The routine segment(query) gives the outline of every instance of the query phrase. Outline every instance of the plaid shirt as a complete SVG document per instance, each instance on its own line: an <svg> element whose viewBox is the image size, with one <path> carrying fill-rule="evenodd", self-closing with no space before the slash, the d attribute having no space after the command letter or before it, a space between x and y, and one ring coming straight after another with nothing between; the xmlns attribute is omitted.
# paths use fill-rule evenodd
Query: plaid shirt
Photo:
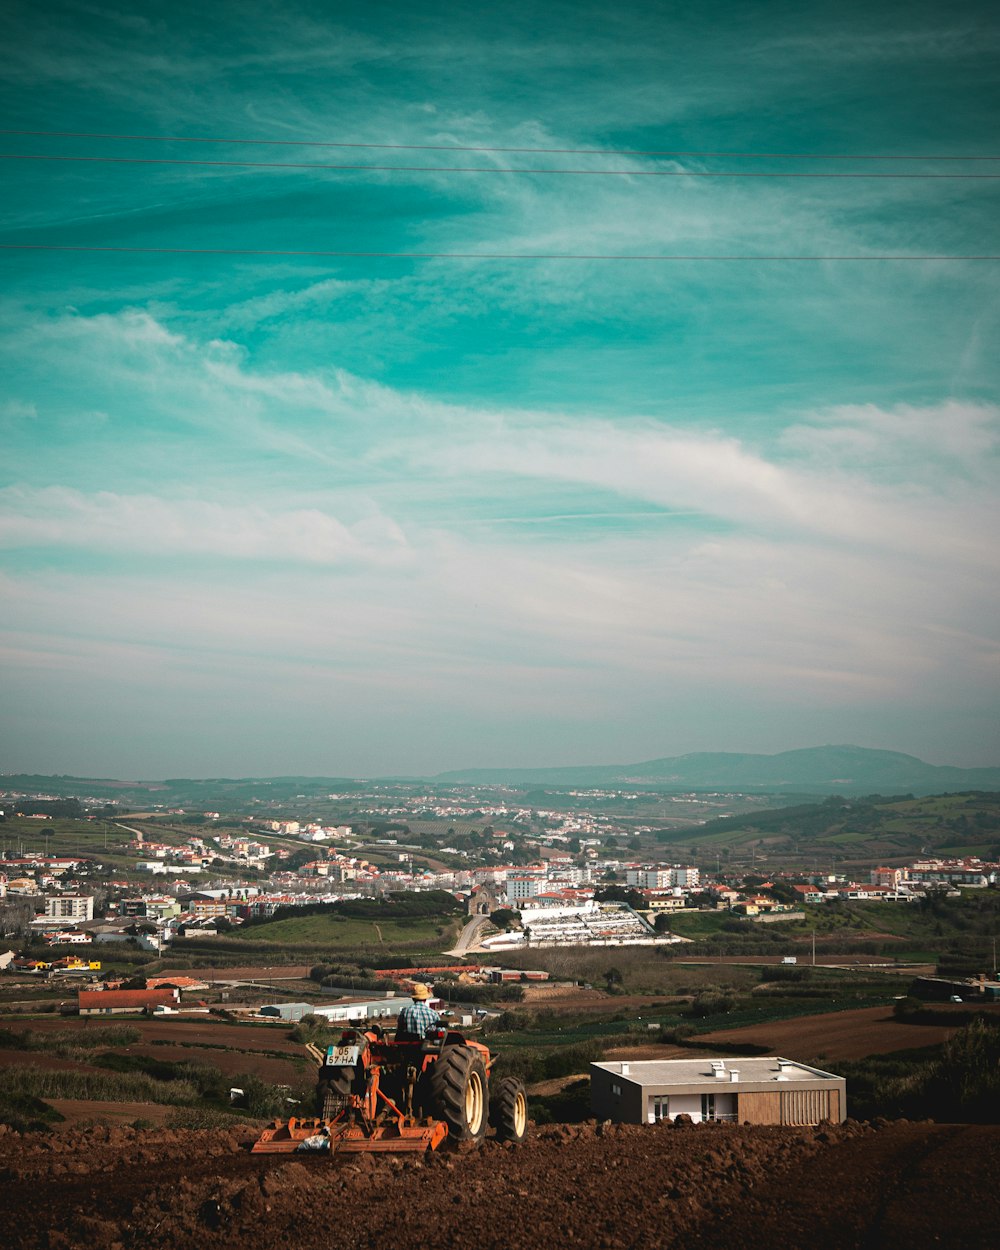
<svg viewBox="0 0 1000 1250"><path fill-rule="evenodd" d="M402 1034L423 1038L430 1027L441 1022L441 1017L423 1001L417 1001L403 1007L399 1014L396 1029L397 1035Z"/></svg>

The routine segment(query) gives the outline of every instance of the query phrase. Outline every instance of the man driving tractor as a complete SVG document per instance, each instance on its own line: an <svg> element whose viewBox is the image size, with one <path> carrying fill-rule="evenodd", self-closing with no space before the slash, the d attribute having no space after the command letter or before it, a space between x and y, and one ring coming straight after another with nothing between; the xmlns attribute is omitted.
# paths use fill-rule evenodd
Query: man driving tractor
<svg viewBox="0 0 1000 1250"><path fill-rule="evenodd" d="M428 1001L431 997L431 989L427 984L415 983L411 995L414 1001L401 1009L397 1020L396 1035L397 1039L404 1038L423 1039L428 1029L441 1022L441 1016L428 1005Z"/></svg>

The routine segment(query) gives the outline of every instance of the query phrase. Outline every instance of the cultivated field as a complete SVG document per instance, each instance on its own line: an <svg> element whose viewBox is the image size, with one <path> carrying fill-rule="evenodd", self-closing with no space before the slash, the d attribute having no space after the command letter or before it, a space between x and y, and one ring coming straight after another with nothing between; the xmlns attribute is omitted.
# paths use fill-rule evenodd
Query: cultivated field
<svg viewBox="0 0 1000 1250"><path fill-rule="evenodd" d="M954 1025L910 1023L896 1019L891 1009L875 1007L839 1012L816 1014L733 1029L721 1029L699 1035L698 1043L724 1056L729 1048L756 1047L757 1053L766 1052L805 1062L831 1063L938 1045L954 1034L966 1021L959 1008ZM673 1049L668 1056L663 1046L617 1047L607 1051L609 1059L670 1058L692 1052Z"/></svg>
<svg viewBox="0 0 1000 1250"><path fill-rule="evenodd" d="M995 1246L999 1214L1000 1127L895 1123L878 1128L851 1123L814 1129L748 1128L727 1125L600 1128L592 1124L533 1129L522 1146L502 1148L490 1142L468 1153L442 1152L428 1157L280 1158L248 1154L249 1133L115 1128L67 1132L53 1138L0 1136L0 1166L6 1209L6 1244L13 1250L63 1250L83 1246L104 1250L114 1247L286 1250L297 1245L356 1250L401 1244L445 1250L668 1249L711 1250L780 1246L793 1250L914 1250L943 1245L982 1250Z"/></svg>

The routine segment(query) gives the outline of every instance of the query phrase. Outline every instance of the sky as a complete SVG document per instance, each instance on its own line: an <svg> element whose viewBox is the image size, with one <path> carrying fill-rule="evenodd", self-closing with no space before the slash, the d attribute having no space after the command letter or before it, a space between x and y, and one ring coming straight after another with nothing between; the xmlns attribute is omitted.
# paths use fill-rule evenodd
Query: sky
<svg viewBox="0 0 1000 1250"><path fill-rule="evenodd" d="M0 212L0 770L101 776L424 775L453 768L629 762L702 750L771 752L832 742L907 751L936 764L998 764L998 499L1000 260L883 258L1000 257L1000 15L993 3L503 3L58 3L12 2L0 11L3 189Z"/></svg>

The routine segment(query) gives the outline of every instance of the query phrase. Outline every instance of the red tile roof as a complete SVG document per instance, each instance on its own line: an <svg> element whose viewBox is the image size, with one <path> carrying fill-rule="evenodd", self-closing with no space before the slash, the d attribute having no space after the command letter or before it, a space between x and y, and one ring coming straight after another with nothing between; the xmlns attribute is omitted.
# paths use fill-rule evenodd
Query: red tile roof
<svg viewBox="0 0 1000 1250"><path fill-rule="evenodd" d="M99 1010L107 1008L122 1008L140 1010L147 1007L175 1004L179 999L178 991L163 989L152 990L110 990L94 991L80 990L78 1005L80 1010Z"/></svg>

